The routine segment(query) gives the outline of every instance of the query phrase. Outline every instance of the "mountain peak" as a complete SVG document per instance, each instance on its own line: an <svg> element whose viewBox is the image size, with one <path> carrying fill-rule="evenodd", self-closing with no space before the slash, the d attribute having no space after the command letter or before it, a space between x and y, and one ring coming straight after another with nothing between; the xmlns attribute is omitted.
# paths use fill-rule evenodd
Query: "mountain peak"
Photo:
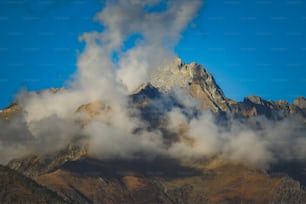
<svg viewBox="0 0 306 204"><path fill-rule="evenodd" d="M221 110L225 111L229 110L228 102L223 92L218 85L215 80L213 76L201 65L194 62L187 64L183 63L180 58L175 58L175 60L168 66L158 70L153 73L150 81L153 86L158 88L161 90L166 92L174 87L185 88L189 90L191 96L197 98L201 101L204 108L210 108L215 111Z"/></svg>

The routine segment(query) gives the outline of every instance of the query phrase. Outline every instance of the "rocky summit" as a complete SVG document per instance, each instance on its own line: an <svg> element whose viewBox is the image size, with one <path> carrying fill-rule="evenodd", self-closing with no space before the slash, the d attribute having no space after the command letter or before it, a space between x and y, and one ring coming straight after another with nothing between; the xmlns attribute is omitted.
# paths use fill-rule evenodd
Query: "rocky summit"
<svg viewBox="0 0 306 204"><path fill-rule="evenodd" d="M216 203L220 204L253 203L288 203L293 204L306 203L306 192L303 188L306 184L305 170L306 162L294 160L274 164L267 169L263 170L241 162L227 159L217 154L202 158L179 160L163 155L158 155L148 158L139 157L126 159L122 158L99 158L89 153L90 144L84 142L84 136L80 135L69 143L70 144L60 150L46 154L30 154L11 160L6 167L0 167L0 193L0 203L12 203L29 198L30 203L133 203L193 203ZM172 64L165 68L156 70L149 81L141 85L132 93L128 95L130 108L136 109L142 118L148 125L147 129L160 131L165 138L167 145L182 138L192 144L192 140L186 136L181 137L189 127L182 127L179 131L171 132L166 127L165 113L175 108L181 110L190 118L198 117L198 111L203 110L210 111L215 117L216 123L225 126L229 124L232 117L256 129L260 127L260 121L253 126L252 119L257 117L265 119L263 123L267 121L280 121L290 118L294 118L302 123L301 129L305 132L306 110L306 101L305 97L298 97L292 105L286 101L273 101L264 99L258 96L249 96L238 102L226 97L214 78L203 66L196 63L184 64L178 57ZM75 114L87 114L86 118L81 121L78 117L75 121L81 128L85 128L96 117L100 117L108 123L107 118L112 116L114 110L111 104L107 104L102 101L90 101L81 105L75 110ZM19 105L15 103L0 112L3 124L10 123L10 120L23 111ZM194 106L177 99L177 95L183 91L182 97L189 97L201 105ZM11 171L9 178L1 176ZM10 196L18 192L16 199ZM135 129L135 134L143 130Z"/></svg>
<svg viewBox="0 0 306 204"><path fill-rule="evenodd" d="M153 73L151 79L151 84L155 87L165 91L175 87L180 87L189 90L191 96L198 98L200 100L203 107L212 109L214 111L225 111L230 110L228 100L221 89L217 84L214 78L203 66L196 63L186 64L182 63L181 58L176 58L171 66L160 69Z"/></svg>

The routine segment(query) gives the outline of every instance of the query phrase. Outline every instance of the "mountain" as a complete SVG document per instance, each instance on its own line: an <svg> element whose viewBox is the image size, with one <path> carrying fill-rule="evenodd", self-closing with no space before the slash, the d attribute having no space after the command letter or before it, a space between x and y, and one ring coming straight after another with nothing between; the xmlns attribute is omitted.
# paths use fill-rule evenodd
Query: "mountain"
<svg viewBox="0 0 306 204"><path fill-rule="evenodd" d="M150 158L139 157L130 159L116 158L100 159L89 153L89 144L80 140L75 139L62 150L46 154L33 154L11 160L6 166L19 172L43 186L58 194L63 200L74 203L276 203L306 203L306 193L304 189L306 182L305 174L306 162L292 161L275 164L267 172L250 165L237 161L228 160L219 155L188 160L184 159L178 160L166 155L160 155ZM161 132L166 146L180 140L191 144L195 141L185 136L187 127L182 126L179 131L169 131L166 113L177 108L189 119L197 118L202 110L208 111L212 113L217 124L221 126L229 126L232 117L242 122L251 128L258 129L266 121L280 121L294 117L304 125L302 129L306 127L306 99L302 97L297 98L292 105L285 101L276 101L266 100L258 96L249 96L239 103L226 97L214 78L203 66L196 63L185 64L178 58L168 67L157 70L152 74L150 81L139 86L134 92L129 95L129 106L139 112L142 120L147 122L149 130L157 130ZM82 128L86 127L96 117L104 118L108 125L107 118L111 117L113 113L112 104L108 104L102 101L88 101L88 103L82 104L75 110L76 115L86 113L88 117L75 122ZM7 122L23 110L15 103L0 112L0 117ZM263 116L266 120L260 121L253 124L252 119ZM135 133L143 131L136 128ZM51 89L54 94L59 92ZM188 102L184 101L188 97Z"/></svg>

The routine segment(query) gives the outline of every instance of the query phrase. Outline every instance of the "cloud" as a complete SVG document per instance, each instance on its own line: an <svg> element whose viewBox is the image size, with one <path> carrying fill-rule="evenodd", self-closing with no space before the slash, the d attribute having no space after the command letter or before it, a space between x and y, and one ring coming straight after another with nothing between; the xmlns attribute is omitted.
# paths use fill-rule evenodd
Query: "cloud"
<svg viewBox="0 0 306 204"><path fill-rule="evenodd" d="M174 122L177 118L178 122L182 121L187 124L188 130L186 134L193 142L191 143L182 142L176 143L171 147L169 151L171 155L181 155L178 157L197 158L213 156L219 156L227 160L238 162L262 169L267 169L276 163L284 161L297 160L302 161L306 159L305 148L302 146L306 144L305 129L302 121L297 117L292 117L284 119L280 121L273 121L261 116L254 117L247 121L242 122L238 119L229 118L226 127L216 122L215 117L211 112L207 111L202 112L200 116L192 119L188 122L188 118L179 110L175 109L168 114L170 124L178 124ZM254 128L251 124L255 122L261 126L260 128Z"/></svg>
<svg viewBox="0 0 306 204"><path fill-rule="evenodd" d="M52 149L57 149L66 145L77 135L84 134L97 152L113 155L122 154L112 149L107 148L110 142L127 153L142 149L152 149L162 143L160 138L161 134L157 132L144 132L137 136L132 133L137 126L146 129L147 125L138 116L138 111L129 107L128 93L141 83L147 81L152 69L160 67L168 60L173 57L173 48L180 38L181 33L196 14L201 4L199 0L189 1L166 1L166 8L159 11L148 11L148 8L153 7L163 2L156 0L139 1L135 0L108 0L101 11L95 16L95 20L101 23L103 27L103 32L94 31L82 34L79 39L85 43L85 48L79 56L77 63L77 70L72 80L68 81L68 89L54 93L48 90L38 93L32 92L22 92L15 98L23 110L23 114L19 116L18 125L10 126L14 123L13 119L10 125L1 124L1 128L6 129L1 136L1 144L14 142L14 154L8 152L5 161L18 156L17 152L22 156L30 150L32 152L45 153ZM106 119L95 117L83 130L76 126L82 114L75 113L80 105L101 100L105 104L111 106L112 116ZM125 45L135 33L140 36L135 45L126 49ZM9 146L2 151L13 152ZM104 150L100 151L96 144L100 144ZM134 151L130 144L138 144ZM114 60L113 55L118 55L118 62ZM19 139L19 135L25 135ZM106 150L112 150L112 154ZM31 141L30 146L27 141Z"/></svg>
<svg viewBox="0 0 306 204"><path fill-rule="evenodd" d="M112 51L118 52L120 56L117 73L118 78L126 85L129 91L133 91L141 83L148 81L150 73L155 69L164 64L174 57L173 49L181 37L181 33L195 16L198 10L201 5L201 1L196 0L188 1L183 0L173 1L167 1L167 10L160 12L149 12L145 10L143 1L124 0L117 1L108 1L104 10L96 15L96 19L102 23L105 27L105 31L98 36L91 36L99 40L106 45L106 48ZM129 49L125 52L122 52L123 45L133 34L139 34L141 37L137 42L134 47ZM144 1L148 4L153 4L160 1ZM92 37L88 39L92 42Z"/></svg>
<svg viewBox="0 0 306 204"><path fill-rule="evenodd" d="M85 43L85 48L78 58L77 65L77 70L72 80L68 81L69 87L62 91L22 92L17 97L17 101L24 111L7 122L0 122L0 152L2 156L1 162L5 163L11 159L33 153L38 154L44 154L57 151L81 137L89 144L89 153L99 158L108 158L119 157L128 159L138 157L151 157L155 155L166 155L179 159L200 158L216 155L229 159L265 169L275 162L293 158L306 159L304 129L301 130L299 120L291 118L280 121L270 121L262 117L253 118L249 121L243 122L230 118L226 122L227 126L218 124L215 117L211 112L200 110L200 102L191 97L186 90L176 87L169 91L160 98L151 101L162 118L161 128L152 130L151 125L148 121L143 120L140 110L130 105L129 93L142 83L150 80L150 75L155 69L171 66L175 55L173 51L175 46L179 41L184 30L195 16L203 1L170 0L166 1L165 8L157 11L151 11L147 8L153 7L162 2L157 0L144 1L136 0L109 0L95 18L104 27L102 32L96 31L85 33L79 39ZM103 109L100 115L95 113L77 112L80 106L89 103L101 103L106 107L110 107L106 115ZM257 130L247 123L251 122L258 123L262 126ZM136 35L136 40L132 46L127 46L128 42ZM79 125L82 120L87 122L84 126ZM175 135L169 139L169 135Z"/></svg>

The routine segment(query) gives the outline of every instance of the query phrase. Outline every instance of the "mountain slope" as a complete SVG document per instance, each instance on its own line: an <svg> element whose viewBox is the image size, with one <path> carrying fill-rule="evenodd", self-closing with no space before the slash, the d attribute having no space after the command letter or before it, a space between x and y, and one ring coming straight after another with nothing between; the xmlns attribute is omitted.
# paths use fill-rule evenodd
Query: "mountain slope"
<svg viewBox="0 0 306 204"><path fill-rule="evenodd" d="M60 204L61 203L68 203L52 191L38 184L32 180L26 177L15 171L3 166L0 166L0 203L56 203Z"/></svg>
<svg viewBox="0 0 306 204"><path fill-rule="evenodd" d="M58 169L49 173L43 174L33 178L39 183L56 192L67 200L76 201L83 203L238 203L302 203L306 202L306 196L299 183L287 177L279 176L271 176L241 165L224 162L217 165L212 161L208 163L194 166L190 164L186 166L179 164L175 161L164 159L158 159L151 161L125 161L115 160L101 161L94 159L88 158L66 163Z"/></svg>

